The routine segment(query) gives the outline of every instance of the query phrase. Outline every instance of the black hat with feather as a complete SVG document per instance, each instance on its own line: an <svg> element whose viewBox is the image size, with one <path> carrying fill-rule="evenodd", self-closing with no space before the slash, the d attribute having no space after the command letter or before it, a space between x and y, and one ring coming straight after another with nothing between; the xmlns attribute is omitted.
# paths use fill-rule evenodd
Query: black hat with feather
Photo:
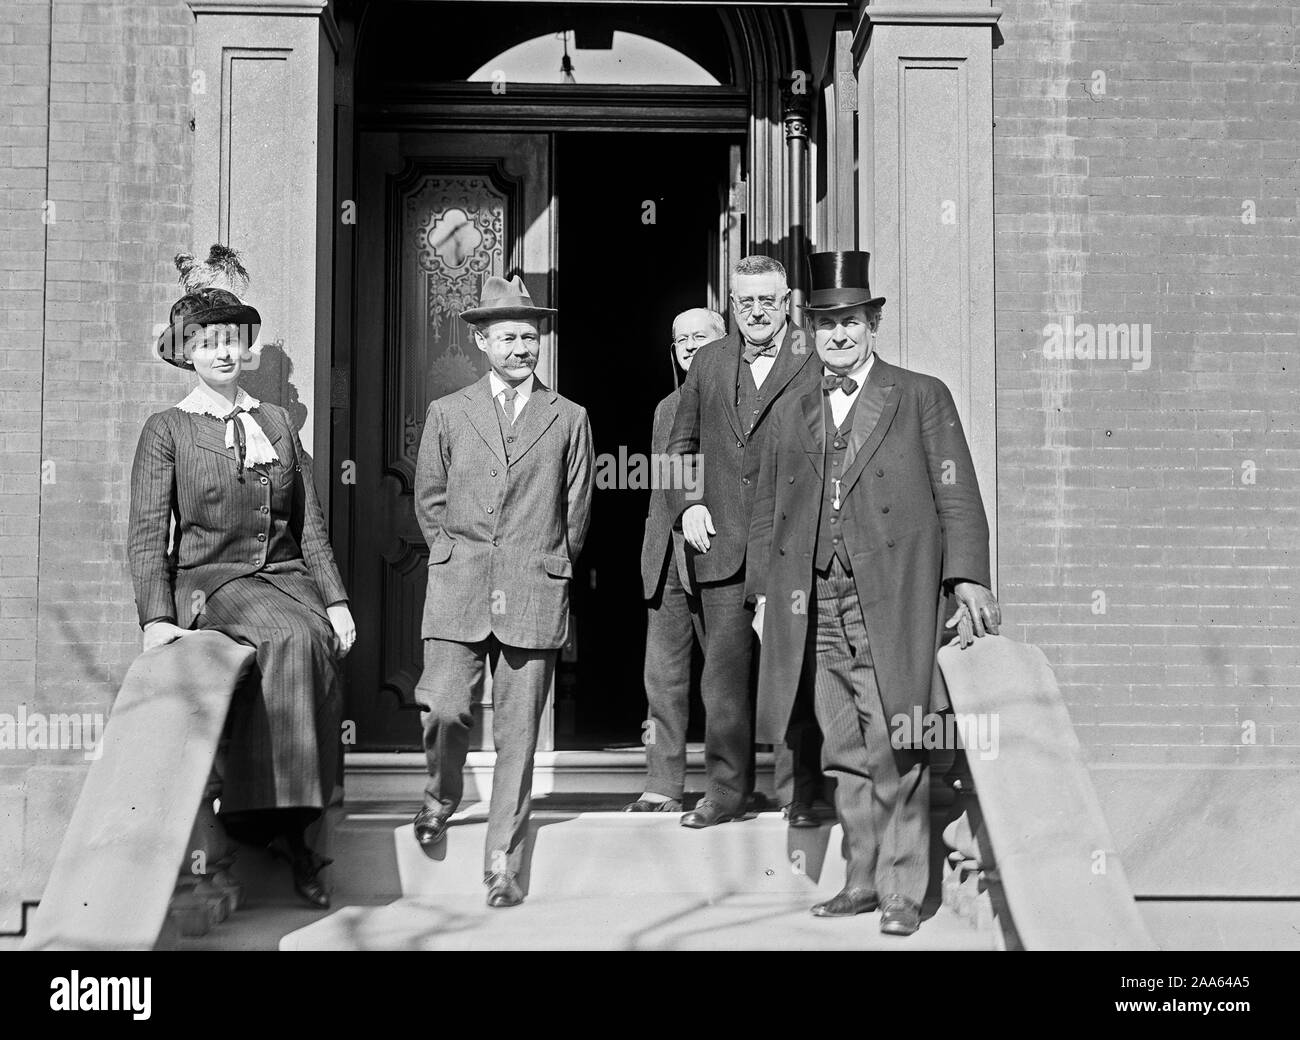
<svg viewBox="0 0 1300 1040"><path fill-rule="evenodd" d="M168 327L159 337L156 348L160 358L177 367L193 369L186 350L186 342L193 333L209 325L232 324L239 326L248 346L255 342L261 323L258 311L241 300L238 294L246 289L249 277L237 252L221 244L213 244L205 261L198 261L189 253L178 253L174 259L185 293L171 308Z"/></svg>

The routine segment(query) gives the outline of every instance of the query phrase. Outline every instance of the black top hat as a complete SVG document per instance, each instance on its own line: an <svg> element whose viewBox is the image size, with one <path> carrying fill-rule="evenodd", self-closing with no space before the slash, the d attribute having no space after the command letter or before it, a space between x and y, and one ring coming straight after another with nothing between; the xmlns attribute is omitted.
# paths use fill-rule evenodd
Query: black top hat
<svg viewBox="0 0 1300 1040"><path fill-rule="evenodd" d="M255 341L260 327L260 315L256 309L243 303L235 294L227 290L215 288L203 288L187 294L174 303L171 309L168 328L163 331L157 342L156 349L160 358L178 368L193 369L193 364L185 354L185 343L188 335L206 326L218 324L235 324L246 330L250 346Z"/></svg>
<svg viewBox="0 0 1300 1040"><path fill-rule="evenodd" d="M810 291L803 307L805 311L833 310L857 305L880 306L885 302L885 297L872 297L868 279L869 252L853 250L816 253L809 256Z"/></svg>

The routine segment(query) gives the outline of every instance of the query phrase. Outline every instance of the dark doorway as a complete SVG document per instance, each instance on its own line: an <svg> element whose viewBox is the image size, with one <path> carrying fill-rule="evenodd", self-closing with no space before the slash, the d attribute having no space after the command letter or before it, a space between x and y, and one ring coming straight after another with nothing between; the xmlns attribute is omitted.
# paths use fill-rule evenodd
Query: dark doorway
<svg viewBox="0 0 1300 1040"><path fill-rule="evenodd" d="M654 406L677 386L670 345L672 319L686 308L707 306L710 273L717 263L720 208L727 179L729 135L600 132L558 134L556 160L560 234L558 252L558 391L588 409L597 459L649 454ZM591 528L573 582L574 652L560 662L556 694L556 747L563 749L639 744L646 706L643 678L646 618L640 575L640 552L650 491L618 484L595 489ZM690 740L702 739L702 713L695 692Z"/></svg>

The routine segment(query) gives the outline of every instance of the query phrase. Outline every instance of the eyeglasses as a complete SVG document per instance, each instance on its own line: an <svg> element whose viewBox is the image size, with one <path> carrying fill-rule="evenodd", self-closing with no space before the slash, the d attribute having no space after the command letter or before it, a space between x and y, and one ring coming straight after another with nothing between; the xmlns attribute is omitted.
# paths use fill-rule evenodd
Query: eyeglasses
<svg viewBox="0 0 1300 1040"><path fill-rule="evenodd" d="M756 299L752 297L737 298L733 294L732 299L740 312L747 314L753 312L757 307L761 307L765 312L772 313L779 309L783 302L786 294L782 294L780 298L773 296L761 296Z"/></svg>

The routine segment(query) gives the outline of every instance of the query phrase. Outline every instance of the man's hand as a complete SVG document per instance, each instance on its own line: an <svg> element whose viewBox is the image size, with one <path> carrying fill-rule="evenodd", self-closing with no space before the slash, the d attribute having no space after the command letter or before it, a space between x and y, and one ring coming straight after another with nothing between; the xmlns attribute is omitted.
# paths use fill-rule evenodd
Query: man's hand
<svg viewBox="0 0 1300 1040"><path fill-rule="evenodd" d="M971 582L961 582L954 585L953 593L959 604L959 609L947 623L946 627L950 628L965 620L976 638L989 634L998 634L1001 621L1000 608L995 597L990 590L979 584ZM959 630L959 635L965 636L964 625ZM963 637L962 647L969 644Z"/></svg>
<svg viewBox="0 0 1300 1040"><path fill-rule="evenodd" d="M766 596L758 596L756 600L756 606L751 626L761 643L765 613Z"/></svg>
<svg viewBox="0 0 1300 1040"><path fill-rule="evenodd" d="M682 527L685 540L700 553L706 553L711 545L709 536L717 534L708 507L697 503L686 509L682 516Z"/></svg>
<svg viewBox="0 0 1300 1040"><path fill-rule="evenodd" d="M168 621L154 621L145 626L143 633L143 651L148 651L172 642L187 634L186 630Z"/></svg>
<svg viewBox="0 0 1300 1040"><path fill-rule="evenodd" d="M352 648L356 635L354 622L347 603L340 602L327 607L327 613L334 630L337 642L337 651L340 656L345 656Z"/></svg>

